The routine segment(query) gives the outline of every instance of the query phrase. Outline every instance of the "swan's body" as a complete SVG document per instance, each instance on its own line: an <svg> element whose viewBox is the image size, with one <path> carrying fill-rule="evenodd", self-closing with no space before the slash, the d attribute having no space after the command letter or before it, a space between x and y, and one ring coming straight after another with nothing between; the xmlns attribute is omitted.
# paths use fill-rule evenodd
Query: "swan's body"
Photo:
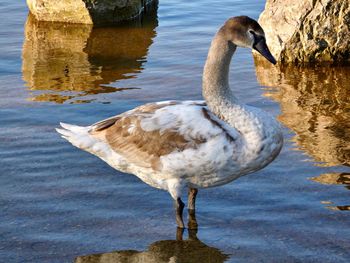
<svg viewBox="0 0 350 263"><path fill-rule="evenodd" d="M64 129L57 129L63 136L75 146L96 155L118 170L136 175L143 181L151 186L169 191L172 197L180 204L182 191L186 186L193 189L211 187L228 183L241 176L259 170L271 162L279 154L283 139L279 125L275 119L259 109L241 104L233 95L228 83L229 64L237 45L247 46L249 42L249 37L239 39L241 33L238 27L247 22L249 30L255 29L255 34L263 32L259 25L255 21L245 17L239 17L228 20L224 26L219 30L212 42L203 74L203 94L206 101L170 101L147 104L87 127L82 127L65 124L61 124ZM228 34L235 42L227 40Z"/></svg>

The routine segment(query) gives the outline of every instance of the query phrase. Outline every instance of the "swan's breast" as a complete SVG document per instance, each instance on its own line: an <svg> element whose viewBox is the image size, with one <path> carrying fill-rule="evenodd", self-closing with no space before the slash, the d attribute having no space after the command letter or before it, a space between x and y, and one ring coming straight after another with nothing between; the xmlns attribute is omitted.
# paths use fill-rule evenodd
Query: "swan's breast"
<svg viewBox="0 0 350 263"><path fill-rule="evenodd" d="M241 131L241 136L243 144L242 147L242 153L240 162L242 165L242 169L246 170L250 173L263 168L275 159L281 150L283 143L283 136L281 126L276 119L266 112L257 108L245 106L241 113L244 117L240 119L245 122L236 124L237 130Z"/></svg>

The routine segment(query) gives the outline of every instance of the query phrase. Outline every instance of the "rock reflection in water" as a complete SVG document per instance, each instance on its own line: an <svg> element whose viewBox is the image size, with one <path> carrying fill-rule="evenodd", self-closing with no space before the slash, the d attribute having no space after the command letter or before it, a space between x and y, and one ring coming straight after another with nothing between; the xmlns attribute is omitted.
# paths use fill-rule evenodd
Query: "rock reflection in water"
<svg viewBox="0 0 350 263"><path fill-rule="evenodd" d="M149 263L166 263L170 262L174 263L178 262L195 263L201 262L212 263L221 263L227 260L229 256L222 253L219 249L208 246L202 242L197 237L197 230L188 230L189 237L186 241L182 239L184 229L177 229L177 240L164 240L155 242L148 247L148 250L140 252L133 250L123 250L106 253L83 256L76 257L75 263L134 263L138 262Z"/></svg>
<svg viewBox="0 0 350 263"><path fill-rule="evenodd" d="M350 190L350 173L325 173L327 174L322 174L316 177L309 178L312 180L312 181L327 185L343 185L348 189ZM338 205L336 206L325 206L328 208L332 210L340 210L342 211L346 210L350 210L350 205ZM325 201L321 203L327 204L334 204L331 202L325 202Z"/></svg>
<svg viewBox="0 0 350 263"><path fill-rule="evenodd" d="M316 161L325 166L344 165L350 165L350 67L333 67L301 68L290 66L280 67L272 66L255 57L256 74L260 84L271 88L266 91L264 95L272 97L275 100L280 103L281 109L280 121L296 133L293 140L300 149L304 151Z"/></svg>
<svg viewBox="0 0 350 263"><path fill-rule="evenodd" d="M342 185L346 185L346 186L350 191L350 173L327 173L319 176L310 178L312 180L319 183L329 185L335 185L337 184Z"/></svg>
<svg viewBox="0 0 350 263"><path fill-rule="evenodd" d="M25 27L25 39L22 52L23 62L22 66L23 78L31 92L31 99L35 101L50 101L58 103L62 103L68 100L72 102L88 102L96 97L91 95L114 92L126 89L107 86L111 83L123 79L132 78L143 69L143 64L146 60L148 50L156 34L155 30L157 23L156 8L152 8L142 20L131 24L107 28L94 28L90 25L57 23L51 22L38 22L29 14Z"/></svg>

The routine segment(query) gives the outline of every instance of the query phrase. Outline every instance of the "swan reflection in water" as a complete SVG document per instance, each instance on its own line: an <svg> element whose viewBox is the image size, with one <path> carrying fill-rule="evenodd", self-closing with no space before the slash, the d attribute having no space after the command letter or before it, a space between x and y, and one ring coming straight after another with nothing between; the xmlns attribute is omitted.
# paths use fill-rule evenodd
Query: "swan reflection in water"
<svg viewBox="0 0 350 263"><path fill-rule="evenodd" d="M282 123L295 132L295 135L292 140L296 143L297 148L305 152L320 166L334 166L341 165L350 166L350 77L350 67L321 67L313 68L289 66L273 67L256 57L255 62L257 78L261 85L269 87L264 94L279 103L281 108L281 113L278 118ZM341 184L350 189L350 173L326 173L310 179L318 183L329 185L337 185ZM350 210L350 205L330 205L334 203L327 201L321 201L328 208L334 210Z"/></svg>
<svg viewBox="0 0 350 263"><path fill-rule="evenodd" d="M229 259L229 256L223 253L219 249L208 246L202 242L197 237L197 229L188 229L188 239L184 240L183 237L184 229L178 228L177 227L176 240L168 240L158 241L151 244L146 251L127 250L123 250L106 253L80 256L75 259L75 263L134 263L138 262L149 263L169 263L167 262L175 263L179 262L188 263L196 263L200 262L211 263L222 263ZM193 215L190 215L190 224L195 224L196 226L195 217L193 220Z"/></svg>
<svg viewBox="0 0 350 263"><path fill-rule="evenodd" d="M94 28L90 25L57 23L58 22L39 22L29 14L25 27L25 37L22 54L23 60L22 68L23 78L31 93L31 100L38 101L49 101L59 103L69 102L73 103L90 101L96 99L96 94L116 92L126 89L125 87L117 88L109 84L123 79L134 78L143 68L148 50L156 34L155 29L158 24L155 5L144 16L142 21L131 22L122 26L105 28Z"/></svg>
<svg viewBox="0 0 350 263"><path fill-rule="evenodd" d="M350 165L350 77L350 67L330 67L304 68L292 66L280 67L273 67L257 58L255 58L256 72L259 83L264 86L271 87L264 93L280 104L281 112L279 119L282 123L295 132L293 140L299 149L304 151L312 158L322 166Z"/></svg>

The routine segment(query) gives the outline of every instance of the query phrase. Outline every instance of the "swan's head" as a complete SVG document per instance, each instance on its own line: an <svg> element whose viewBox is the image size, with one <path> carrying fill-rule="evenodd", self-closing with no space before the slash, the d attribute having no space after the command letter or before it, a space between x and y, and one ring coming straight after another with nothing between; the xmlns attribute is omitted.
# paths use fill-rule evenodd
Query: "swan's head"
<svg viewBox="0 0 350 263"><path fill-rule="evenodd" d="M239 16L237 17L233 17L227 20L221 30L223 30L225 35L226 35L227 39L237 46L242 47L251 48L257 51L269 61L274 64L277 64L275 59L270 52L267 46L264 32L258 22L253 19L246 16Z"/></svg>

